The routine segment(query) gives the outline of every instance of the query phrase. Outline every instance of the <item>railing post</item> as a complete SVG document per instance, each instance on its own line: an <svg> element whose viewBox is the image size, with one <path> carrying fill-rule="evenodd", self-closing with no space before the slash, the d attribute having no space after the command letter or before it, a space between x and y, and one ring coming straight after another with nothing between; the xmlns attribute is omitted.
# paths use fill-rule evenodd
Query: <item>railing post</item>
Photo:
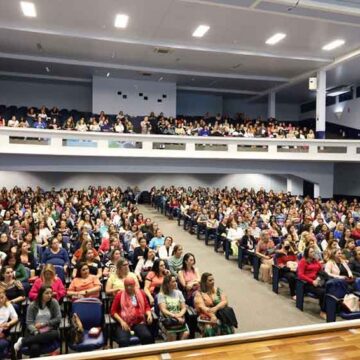
<svg viewBox="0 0 360 360"><path fill-rule="evenodd" d="M228 146L228 152L231 153L237 153L238 145L235 143L229 143Z"/></svg>
<svg viewBox="0 0 360 360"><path fill-rule="evenodd" d="M195 143L193 142L189 142L185 144L187 145L186 146L185 148L187 152L195 152Z"/></svg>
<svg viewBox="0 0 360 360"><path fill-rule="evenodd" d="M63 138L57 137L52 137L50 141L50 146L56 148L62 148L63 144Z"/></svg>
<svg viewBox="0 0 360 360"><path fill-rule="evenodd" d="M142 141L142 149L148 151L152 151L153 149L153 141Z"/></svg>
<svg viewBox="0 0 360 360"><path fill-rule="evenodd" d="M0 146L5 146L10 144L10 136L6 135L0 135Z"/></svg>
<svg viewBox="0 0 360 360"><path fill-rule="evenodd" d="M268 153L271 154L276 155L277 153L277 144L274 144L272 143L268 145Z"/></svg>

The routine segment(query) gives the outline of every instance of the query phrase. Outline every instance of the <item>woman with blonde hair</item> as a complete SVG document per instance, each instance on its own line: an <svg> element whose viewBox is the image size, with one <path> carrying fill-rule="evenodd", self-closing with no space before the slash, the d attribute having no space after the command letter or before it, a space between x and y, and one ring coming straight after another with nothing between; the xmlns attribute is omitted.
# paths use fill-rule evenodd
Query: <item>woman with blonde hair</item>
<svg viewBox="0 0 360 360"><path fill-rule="evenodd" d="M57 277L54 265L50 264L46 264L43 269L39 278L36 279L29 293L29 299L33 301L38 297L39 289L40 291L41 286L45 285L51 287L53 294L54 298L59 301L65 296L66 292L63 283L60 278Z"/></svg>
<svg viewBox="0 0 360 360"><path fill-rule="evenodd" d="M6 353L9 347L10 341L8 340L9 332L12 326L18 322L18 316L13 306L6 296L5 290L2 288L0 288L0 358L2 359L6 357Z"/></svg>

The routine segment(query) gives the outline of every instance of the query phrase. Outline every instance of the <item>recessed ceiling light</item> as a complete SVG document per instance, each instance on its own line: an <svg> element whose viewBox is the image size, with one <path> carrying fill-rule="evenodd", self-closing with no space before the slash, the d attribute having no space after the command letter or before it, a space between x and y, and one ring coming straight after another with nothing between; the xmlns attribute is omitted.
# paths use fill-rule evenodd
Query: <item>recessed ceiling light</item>
<svg viewBox="0 0 360 360"><path fill-rule="evenodd" d="M128 15L122 14L117 14L115 20L115 22L114 26L118 28L126 28L128 23L128 19L129 19Z"/></svg>
<svg viewBox="0 0 360 360"><path fill-rule="evenodd" d="M110 72L109 71L106 75L106 77L109 77L110 76Z"/></svg>
<svg viewBox="0 0 360 360"><path fill-rule="evenodd" d="M51 71L49 67L47 65L45 68L46 72L50 73L49 72Z"/></svg>
<svg viewBox="0 0 360 360"><path fill-rule="evenodd" d="M326 51L330 51L345 44L345 41L341 39L337 39L323 46L322 49Z"/></svg>
<svg viewBox="0 0 360 360"><path fill-rule="evenodd" d="M31 2L21 1L20 4L23 14L28 17L36 17L36 10L35 5Z"/></svg>
<svg viewBox="0 0 360 360"><path fill-rule="evenodd" d="M286 34L282 33L276 33L276 34L267 39L266 42L267 45L274 45L281 41L282 40L286 37Z"/></svg>
<svg viewBox="0 0 360 360"><path fill-rule="evenodd" d="M210 28L209 26L205 25L199 25L195 30L192 35L194 37L199 37L199 38L204 36Z"/></svg>

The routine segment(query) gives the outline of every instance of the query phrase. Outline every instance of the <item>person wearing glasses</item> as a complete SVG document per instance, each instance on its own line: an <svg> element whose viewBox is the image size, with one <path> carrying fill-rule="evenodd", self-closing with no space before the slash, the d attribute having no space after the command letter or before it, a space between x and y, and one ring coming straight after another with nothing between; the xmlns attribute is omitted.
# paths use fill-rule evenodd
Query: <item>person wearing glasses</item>
<svg viewBox="0 0 360 360"><path fill-rule="evenodd" d="M125 278L133 278L135 281L135 286L137 289L140 288L137 276L132 272L130 272L128 259L121 258L117 263L116 272L112 273L107 281L105 290L106 294L110 296L114 296L119 291L124 291L125 288L124 283Z"/></svg>
<svg viewBox="0 0 360 360"><path fill-rule="evenodd" d="M90 274L90 270L87 263L82 262L77 266L77 270L76 277L72 281L66 294L71 297L73 300L86 297L97 298L100 296L101 284L99 278L95 275Z"/></svg>

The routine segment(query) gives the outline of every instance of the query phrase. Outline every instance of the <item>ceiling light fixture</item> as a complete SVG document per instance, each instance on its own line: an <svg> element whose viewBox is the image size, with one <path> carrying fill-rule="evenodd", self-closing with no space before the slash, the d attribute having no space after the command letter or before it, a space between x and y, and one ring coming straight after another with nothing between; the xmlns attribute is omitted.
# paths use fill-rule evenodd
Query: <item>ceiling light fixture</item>
<svg viewBox="0 0 360 360"><path fill-rule="evenodd" d="M322 47L322 50L329 51L334 50L334 49L339 47L345 44L345 41L341 39L337 39L327 44Z"/></svg>
<svg viewBox="0 0 360 360"><path fill-rule="evenodd" d="M125 28L127 27L129 18L128 15L124 14L117 14L115 20L114 26L118 28Z"/></svg>
<svg viewBox="0 0 360 360"><path fill-rule="evenodd" d="M208 25L199 25L195 30L192 35L194 37L196 37L200 38L204 36L210 28Z"/></svg>
<svg viewBox="0 0 360 360"><path fill-rule="evenodd" d="M351 86L347 86L341 85L343 86L338 86L331 89L327 90L327 94L325 95L332 97L338 96L349 92L351 91Z"/></svg>
<svg viewBox="0 0 360 360"><path fill-rule="evenodd" d="M110 75L110 72L109 71L106 75L107 79Z"/></svg>
<svg viewBox="0 0 360 360"><path fill-rule="evenodd" d="M46 65L45 69L48 74L50 71L51 71L49 67L47 66Z"/></svg>
<svg viewBox="0 0 360 360"><path fill-rule="evenodd" d="M267 39L266 42L267 45L274 45L281 41L282 40L286 37L286 34L282 33L276 33L276 34Z"/></svg>
<svg viewBox="0 0 360 360"><path fill-rule="evenodd" d="M22 1L21 0L20 4L22 11L24 15L24 16L31 17L35 17L37 16L36 11L35 5L32 2Z"/></svg>

